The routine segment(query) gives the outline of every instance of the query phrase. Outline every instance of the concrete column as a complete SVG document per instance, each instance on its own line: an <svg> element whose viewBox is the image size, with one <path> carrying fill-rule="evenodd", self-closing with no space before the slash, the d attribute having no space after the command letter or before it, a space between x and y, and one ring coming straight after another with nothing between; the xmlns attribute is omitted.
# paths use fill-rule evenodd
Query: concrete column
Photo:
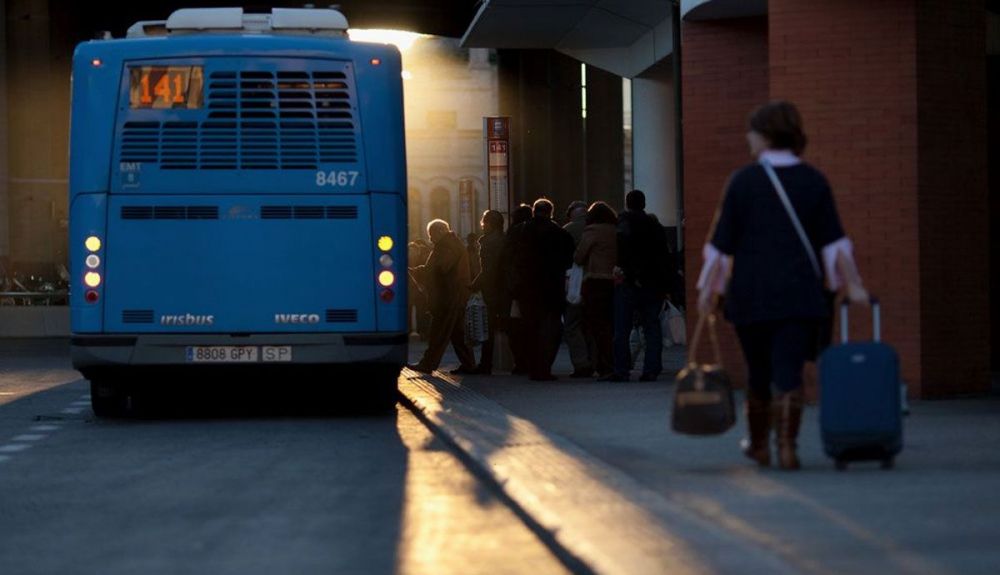
<svg viewBox="0 0 1000 575"><path fill-rule="evenodd" d="M8 127L7 94L8 87L6 66L7 58L6 14L7 8L6 2L0 2L0 262L6 261L10 254L10 228L8 180Z"/></svg>
<svg viewBox="0 0 1000 575"><path fill-rule="evenodd" d="M676 163L675 155L676 121L674 107L674 88L671 63L667 58L642 75L633 79L632 86L634 178L635 188L645 192L647 200L647 211L657 216L661 224L676 227L678 202L675 177Z"/></svg>
<svg viewBox="0 0 1000 575"><path fill-rule="evenodd" d="M902 215L895 223L902 226L914 225L919 231L921 366L920 395L927 397L989 392L991 388L989 310L990 306L989 273L989 243L991 223L989 219L986 54L986 21L984 0L950 0L946 2L917 2L916 27L917 125L917 194L918 222ZM938 305L948 300L949 306Z"/></svg>
<svg viewBox="0 0 1000 575"><path fill-rule="evenodd" d="M582 199L584 178L583 153L583 123L580 110L580 64L569 57L550 50L501 50L499 71L500 87L500 113L511 117L513 202L530 202L543 195L555 201L557 216L561 214L571 200Z"/></svg>
<svg viewBox="0 0 1000 575"><path fill-rule="evenodd" d="M586 202L603 201L607 202L617 210L623 208L622 184L624 176L623 145L622 78L616 75L588 65L587 70L587 83L586 154L585 160L586 178L584 182Z"/></svg>

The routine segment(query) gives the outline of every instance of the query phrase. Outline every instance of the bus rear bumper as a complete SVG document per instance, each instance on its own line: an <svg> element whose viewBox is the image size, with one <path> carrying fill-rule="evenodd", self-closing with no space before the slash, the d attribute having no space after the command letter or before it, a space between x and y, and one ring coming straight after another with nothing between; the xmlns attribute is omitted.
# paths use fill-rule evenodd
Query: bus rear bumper
<svg viewBox="0 0 1000 575"><path fill-rule="evenodd" d="M319 333L315 334L258 334L250 335L210 334L172 334L94 335L74 334L71 340L71 356L74 368L84 370L91 368L123 366L240 365L247 366L248 362L218 362L204 363L193 360L188 348L221 346L230 347L256 348L256 360L248 364L276 365L343 365L360 363L402 366L406 363L408 335L404 333L374 333L340 334Z"/></svg>

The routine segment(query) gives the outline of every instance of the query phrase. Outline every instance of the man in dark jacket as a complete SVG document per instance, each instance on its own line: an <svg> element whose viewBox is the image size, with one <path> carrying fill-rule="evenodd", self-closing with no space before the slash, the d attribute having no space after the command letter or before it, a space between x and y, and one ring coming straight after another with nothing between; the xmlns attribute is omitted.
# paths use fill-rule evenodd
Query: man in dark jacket
<svg viewBox="0 0 1000 575"><path fill-rule="evenodd" d="M408 367L428 374L438 367L447 346L449 339L460 361L460 367L451 373L471 373L475 367L475 357L465 341L464 321L471 277L466 246L450 229L448 223L442 220L434 220L428 224L427 230L433 247L425 265L409 269L428 295L431 320L428 346L419 363Z"/></svg>
<svg viewBox="0 0 1000 575"><path fill-rule="evenodd" d="M488 210L483 214L481 225L484 233L479 239L479 250L480 272L473 282L471 289L482 293L487 309L488 338L483 344L480 362L476 369L476 373L489 375L492 371L495 334L502 321L502 307L506 299L505 295L504 272L501 268L501 258L505 242L503 230L504 220L502 213L495 210Z"/></svg>
<svg viewBox="0 0 1000 575"><path fill-rule="evenodd" d="M552 221L553 205L548 199L538 199L533 206L533 218L525 224L523 234L519 241L523 243L523 257L515 262L519 279L515 295L520 303L526 324L525 330L530 346L530 378L535 381L550 381L556 379L551 372L561 339L561 317L566 303L565 280L566 271L572 264L574 245L571 235Z"/></svg>
<svg viewBox="0 0 1000 575"><path fill-rule="evenodd" d="M502 315L509 339L510 348L514 364L510 373L517 375L528 374L530 363L528 349L530 345L525 334L524 320L515 295L520 285L517 275L521 267L514 264L524 257L524 247L521 241L525 227L532 217L531 205L521 204L512 211L500 258L500 266L504 273L502 279L503 290Z"/></svg>
<svg viewBox="0 0 1000 575"><path fill-rule="evenodd" d="M615 291L614 368L614 374L606 378L611 381L628 381L631 364L631 355L629 351L629 338L633 325L633 320L637 318L645 337L645 351L641 381L654 381L662 370L662 332L659 317L666 291L667 273L664 257L667 247L665 230L654 217L645 212L645 195L640 190L633 190L626 195L626 211L619 215L617 239L618 245L618 269Z"/></svg>

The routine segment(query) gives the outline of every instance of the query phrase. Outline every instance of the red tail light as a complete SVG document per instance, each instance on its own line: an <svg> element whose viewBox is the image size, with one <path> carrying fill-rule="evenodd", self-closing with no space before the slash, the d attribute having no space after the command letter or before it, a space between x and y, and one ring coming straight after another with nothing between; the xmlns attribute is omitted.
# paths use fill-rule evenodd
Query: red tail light
<svg viewBox="0 0 1000 575"><path fill-rule="evenodd" d="M386 303L392 302L394 298L394 294L393 290L389 289L384 289L380 295L382 301Z"/></svg>
<svg viewBox="0 0 1000 575"><path fill-rule="evenodd" d="M99 295L97 291L93 290L88 290L85 295L85 300L89 303L94 303L98 301Z"/></svg>

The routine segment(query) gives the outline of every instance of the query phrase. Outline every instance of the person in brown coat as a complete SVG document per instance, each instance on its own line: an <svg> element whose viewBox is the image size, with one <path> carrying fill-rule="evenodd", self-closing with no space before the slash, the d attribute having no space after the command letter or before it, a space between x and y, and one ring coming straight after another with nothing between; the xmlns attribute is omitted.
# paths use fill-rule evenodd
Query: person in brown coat
<svg viewBox="0 0 1000 575"><path fill-rule="evenodd" d="M575 252L574 262L584 268L584 282L582 288L583 303L586 325L595 341L596 351L594 365L599 377L607 377L613 374L614 269L617 264L617 215L611 207L603 202L595 202L589 208L586 217L586 223L581 240Z"/></svg>
<svg viewBox="0 0 1000 575"><path fill-rule="evenodd" d="M432 220L426 228L434 247L425 265L409 269L428 295L430 312L432 316L427 348L419 362L408 367L420 372L429 373L437 368L450 341L460 361L460 366L451 373L471 373L475 367L475 357L465 341L464 321L471 277L467 250L462 241L451 231L448 223L442 220Z"/></svg>

